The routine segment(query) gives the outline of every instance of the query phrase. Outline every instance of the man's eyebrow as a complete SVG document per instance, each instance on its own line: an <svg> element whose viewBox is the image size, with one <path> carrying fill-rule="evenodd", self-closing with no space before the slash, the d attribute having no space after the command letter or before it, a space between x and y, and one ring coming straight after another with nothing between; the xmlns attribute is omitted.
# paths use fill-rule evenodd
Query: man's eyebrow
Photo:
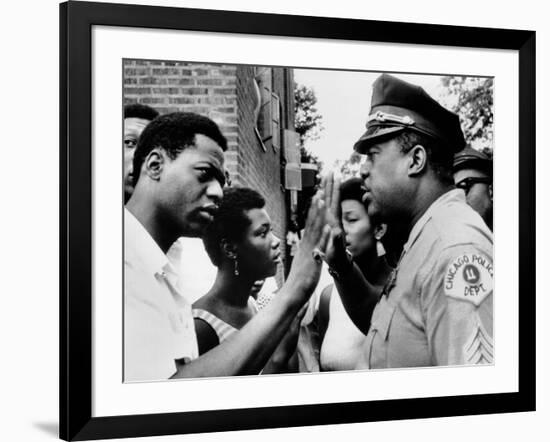
<svg viewBox="0 0 550 442"><path fill-rule="evenodd" d="M195 164L194 168L198 169L202 169L207 168L217 181L219 181L222 185L225 185L225 173L216 165L211 161L207 160L203 160Z"/></svg>
<svg viewBox="0 0 550 442"><path fill-rule="evenodd" d="M209 165L216 180L219 181L223 188L224 184L225 186L226 179L224 171L216 166L210 163L209 164Z"/></svg>

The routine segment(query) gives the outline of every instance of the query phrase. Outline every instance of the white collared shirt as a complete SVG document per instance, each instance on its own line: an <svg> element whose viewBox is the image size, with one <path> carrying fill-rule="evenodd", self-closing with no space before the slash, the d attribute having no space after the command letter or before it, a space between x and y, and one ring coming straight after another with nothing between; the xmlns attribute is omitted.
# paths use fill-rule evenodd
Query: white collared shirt
<svg viewBox="0 0 550 442"><path fill-rule="evenodd" d="M217 269L212 263L205 249L203 242L201 238L187 237L180 237L170 248L167 253L168 258L178 273L181 286L181 292L188 302L191 304L206 294L212 287L216 278Z"/></svg>
<svg viewBox="0 0 550 442"><path fill-rule="evenodd" d="M197 341L193 321L191 306L181 294L181 286L177 271L147 231L134 216L131 212L125 209L124 217L125 229L124 286L124 382L160 380L167 379L176 372L176 360L182 359L191 360L198 357Z"/></svg>

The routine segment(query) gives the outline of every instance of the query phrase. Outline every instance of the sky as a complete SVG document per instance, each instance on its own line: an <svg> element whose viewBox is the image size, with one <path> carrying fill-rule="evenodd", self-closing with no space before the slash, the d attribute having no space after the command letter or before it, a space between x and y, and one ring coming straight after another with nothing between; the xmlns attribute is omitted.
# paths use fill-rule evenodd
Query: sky
<svg viewBox="0 0 550 442"><path fill-rule="evenodd" d="M294 69L294 78L297 83L310 87L314 90L317 98L317 109L322 118L324 130L320 132L320 138L315 141L308 141L305 146L309 151L318 156L325 166L325 170L332 167L336 160L344 161L350 156L354 144L364 132L367 118L369 113L373 82L381 73L324 70L312 69ZM422 86L432 97L439 99L444 91L441 85L441 76L391 74L408 82Z"/></svg>

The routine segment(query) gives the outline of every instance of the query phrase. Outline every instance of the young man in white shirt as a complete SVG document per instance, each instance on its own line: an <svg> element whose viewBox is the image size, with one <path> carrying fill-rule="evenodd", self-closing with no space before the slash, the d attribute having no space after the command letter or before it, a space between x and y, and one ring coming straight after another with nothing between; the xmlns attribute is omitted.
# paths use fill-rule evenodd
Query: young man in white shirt
<svg viewBox="0 0 550 442"><path fill-rule="evenodd" d="M184 377L223 376L259 373L286 332L300 308L308 299L319 277L320 263L312 258L312 251L319 241L324 224L324 208L320 196L314 198L305 235L288 278L275 299L231 339L198 358L190 307L179 289L180 281L166 254L173 243L181 236L198 237L215 215L225 179L223 166L226 141L216 124L208 118L193 113L174 113L159 117L147 126L141 135L133 160L134 191L125 209L125 260L124 381L145 381Z"/></svg>

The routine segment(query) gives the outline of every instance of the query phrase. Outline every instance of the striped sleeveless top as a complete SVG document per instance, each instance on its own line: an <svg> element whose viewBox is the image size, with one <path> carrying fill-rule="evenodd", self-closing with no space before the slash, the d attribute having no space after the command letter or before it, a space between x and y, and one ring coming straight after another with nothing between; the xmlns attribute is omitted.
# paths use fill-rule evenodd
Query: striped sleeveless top
<svg viewBox="0 0 550 442"><path fill-rule="evenodd" d="M220 344L231 336L235 332L238 330L238 329L227 323L213 314L208 311L203 309L198 308L192 310L194 320L195 319L200 319L204 321L209 324L216 333ZM258 307L254 298L250 297L248 303L249 306L251 306L255 314L258 312Z"/></svg>

